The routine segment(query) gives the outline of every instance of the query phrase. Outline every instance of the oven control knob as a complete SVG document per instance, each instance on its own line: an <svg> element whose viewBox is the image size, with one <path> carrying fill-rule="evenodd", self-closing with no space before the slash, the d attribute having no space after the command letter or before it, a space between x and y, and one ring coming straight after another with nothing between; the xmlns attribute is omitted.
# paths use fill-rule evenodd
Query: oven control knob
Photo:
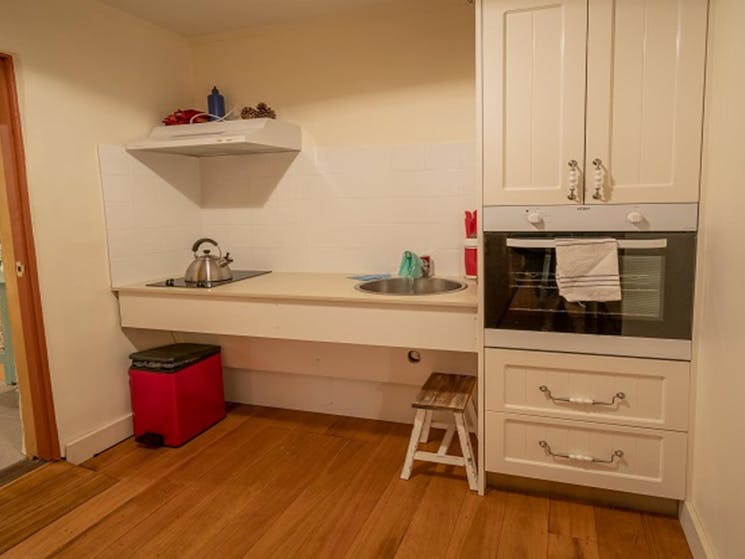
<svg viewBox="0 0 745 559"><path fill-rule="evenodd" d="M540 213L536 212L532 212L527 215L527 220L530 224L537 225L541 224L543 221L543 217Z"/></svg>
<svg viewBox="0 0 745 559"><path fill-rule="evenodd" d="M644 217L640 212L636 211L632 211L627 214L626 218L627 222L628 222L635 225L640 224L643 220L644 222Z"/></svg>

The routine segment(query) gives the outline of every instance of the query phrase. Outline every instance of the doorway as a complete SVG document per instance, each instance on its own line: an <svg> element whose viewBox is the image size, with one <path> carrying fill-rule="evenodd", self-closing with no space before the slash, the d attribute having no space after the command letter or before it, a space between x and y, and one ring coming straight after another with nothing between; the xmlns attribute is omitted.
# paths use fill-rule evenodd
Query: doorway
<svg viewBox="0 0 745 559"><path fill-rule="evenodd" d="M9 408L7 414L12 416L12 405L18 405L23 430L22 443L23 457L56 460L61 458L52 396L30 210L20 117L13 60L10 55L0 53L0 240L3 284L0 290L0 314L5 352L0 352L0 362L7 376L0 381L0 468L3 463L3 426L4 418L3 397L7 397ZM3 314L3 303L7 312Z"/></svg>
<svg viewBox="0 0 745 559"><path fill-rule="evenodd" d="M5 277L6 272L2 256L2 245L0 242L0 471L25 459L24 451L22 423L20 418L19 397L13 349L13 338L9 312L7 287Z"/></svg>

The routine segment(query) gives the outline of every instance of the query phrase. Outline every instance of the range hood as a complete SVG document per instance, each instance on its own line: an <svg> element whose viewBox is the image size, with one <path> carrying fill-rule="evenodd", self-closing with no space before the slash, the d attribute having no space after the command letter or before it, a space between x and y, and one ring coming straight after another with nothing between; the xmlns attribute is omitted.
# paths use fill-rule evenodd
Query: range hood
<svg viewBox="0 0 745 559"><path fill-rule="evenodd" d="M195 156L200 157L260 153L301 151L301 129L296 125L271 119L248 119L154 127L148 139L128 144L126 150L132 152L155 152Z"/></svg>

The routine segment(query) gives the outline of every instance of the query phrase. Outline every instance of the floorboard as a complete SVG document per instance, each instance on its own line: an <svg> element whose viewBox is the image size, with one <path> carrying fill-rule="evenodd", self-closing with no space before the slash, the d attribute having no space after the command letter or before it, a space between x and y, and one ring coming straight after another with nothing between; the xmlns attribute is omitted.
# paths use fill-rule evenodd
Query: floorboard
<svg viewBox="0 0 745 559"><path fill-rule="evenodd" d="M369 420L251 406L235 406L226 419L180 448L146 449L128 440L77 467L62 462L47 464L0 488L0 551L4 559L57 557L74 558L164 557L169 558L376 558L512 558L591 559L623 558L688 559L691 555L677 519L496 490L482 497L468 490L463 468L416 462L410 481L399 478L409 436L408 426ZM439 438L435 436L426 447L436 448Z"/></svg>
<svg viewBox="0 0 745 559"><path fill-rule="evenodd" d="M47 464L0 489L0 554L25 540L43 528L116 483L116 480L108 476L64 463Z"/></svg>
<svg viewBox="0 0 745 559"><path fill-rule="evenodd" d="M482 497L472 492L466 495L463 505L457 519L447 552L445 557L452 558L469 557L496 558L499 549L500 533L503 525L506 507L507 494L501 491L489 490L486 495Z"/></svg>
<svg viewBox="0 0 745 559"><path fill-rule="evenodd" d="M541 497L509 493L506 500L506 509L499 542L497 557L501 559L510 559L518 557L526 559L535 559L547 557L548 547L549 499L545 497Z"/></svg>
<svg viewBox="0 0 745 559"><path fill-rule="evenodd" d="M595 516L599 555L601 559L626 559L630 557L637 559L656 559L656 553L643 525L643 515L636 512L595 507Z"/></svg>

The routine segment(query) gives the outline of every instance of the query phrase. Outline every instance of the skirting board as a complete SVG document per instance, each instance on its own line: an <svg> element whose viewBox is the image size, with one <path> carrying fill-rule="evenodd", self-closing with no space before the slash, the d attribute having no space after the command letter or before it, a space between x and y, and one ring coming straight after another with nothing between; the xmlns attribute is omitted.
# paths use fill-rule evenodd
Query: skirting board
<svg viewBox="0 0 745 559"><path fill-rule="evenodd" d="M96 430L67 443L65 446L65 457L67 461L73 464L78 464L111 447L123 440L133 435L132 413L130 413Z"/></svg>
<svg viewBox="0 0 745 559"><path fill-rule="evenodd" d="M381 420L403 423L412 423L414 414L411 404L420 387L418 386L276 372L269 372L224 368L224 375L226 400L239 403Z"/></svg>
<svg viewBox="0 0 745 559"><path fill-rule="evenodd" d="M684 533L694 559L718 559L717 555L713 550L706 536L694 505L690 501L686 501L681 504L679 512L679 519Z"/></svg>

